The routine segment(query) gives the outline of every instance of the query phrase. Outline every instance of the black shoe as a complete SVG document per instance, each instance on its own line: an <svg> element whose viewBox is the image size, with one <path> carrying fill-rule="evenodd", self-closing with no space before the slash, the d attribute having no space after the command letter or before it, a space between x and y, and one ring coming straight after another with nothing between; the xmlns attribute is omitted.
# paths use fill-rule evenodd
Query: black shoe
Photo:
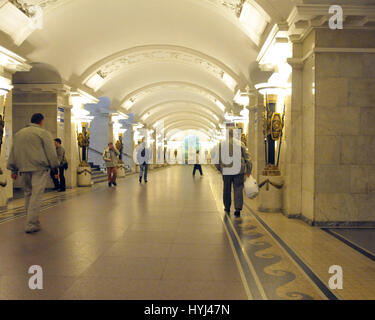
<svg viewBox="0 0 375 320"><path fill-rule="evenodd" d="M230 209L226 210L228 209L225 209L225 213L228 215L230 215Z"/></svg>
<svg viewBox="0 0 375 320"><path fill-rule="evenodd" d="M112 183L110 181L108 184L109 187L112 187Z"/></svg>
<svg viewBox="0 0 375 320"><path fill-rule="evenodd" d="M61 189L57 191L60 193L65 192L67 191L65 189Z"/></svg>
<svg viewBox="0 0 375 320"><path fill-rule="evenodd" d="M148 183L147 179L146 181L145 179L145 183Z"/></svg>
<svg viewBox="0 0 375 320"><path fill-rule="evenodd" d="M235 217L240 217L241 215L241 211L238 211L238 209L235 213Z"/></svg>
<svg viewBox="0 0 375 320"><path fill-rule="evenodd" d="M139 183L142 183L142 177L139 178Z"/></svg>
<svg viewBox="0 0 375 320"><path fill-rule="evenodd" d="M53 191L58 191L59 189L59 187L55 187L54 189L53 187Z"/></svg>
<svg viewBox="0 0 375 320"><path fill-rule="evenodd" d="M117 183L116 182L112 182L113 185L116 186L117 186Z"/></svg>

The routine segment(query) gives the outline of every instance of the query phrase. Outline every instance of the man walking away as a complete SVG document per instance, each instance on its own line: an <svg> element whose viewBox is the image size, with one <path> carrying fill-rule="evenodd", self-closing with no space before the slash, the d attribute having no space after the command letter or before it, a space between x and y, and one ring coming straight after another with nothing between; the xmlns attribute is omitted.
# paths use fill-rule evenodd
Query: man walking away
<svg viewBox="0 0 375 320"><path fill-rule="evenodd" d="M119 152L114 146L112 142L108 144L108 148L106 148L103 154L103 158L106 164L107 171L108 175L108 186L111 187L112 185L117 186L117 181L116 183L117 175L117 170L118 164Z"/></svg>
<svg viewBox="0 0 375 320"><path fill-rule="evenodd" d="M196 170L199 170L201 176L203 176L202 165L201 167L200 160L200 152L199 149L196 153L196 162L194 166L193 175L195 178Z"/></svg>
<svg viewBox="0 0 375 320"><path fill-rule="evenodd" d="M15 135L9 159L8 160L7 168L12 171L12 177L15 181L20 173L23 179L25 199L25 205L27 214L26 233L32 233L40 231L39 213L42 198L48 178L50 170L58 168L60 163L57 157L56 149L53 143L53 139L51 135L47 130L43 129L44 123L44 116L40 113L32 115L31 123L26 128L22 129Z"/></svg>
<svg viewBox="0 0 375 320"><path fill-rule="evenodd" d="M216 167L223 175L224 190L223 193L223 200L226 214L230 215L232 186L233 185L234 192L235 214L236 217L240 217L243 206L243 193L245 178L245 174L249 177L252 171L252 165L249 154L246 147L240 140L240 138L233 138L233 129L229 129L229 139L222 143L220 147L220 163ZM237 146L240 151L240 155L237 155L241 157L241 163L240 170L235 174L228 175L224 169L230 167L235 164L233 159L233 164L224 164L227 162L222 160L222 154L221 150L223 147L229 150L229 156L233 158L237 156L234 154L234 145L237 144Z"/></svg>
<svg viewBox="0 0 375 320"><path fill-rule="evenodd" d="M138 149L137 158L138 162L140 166L140 171L139 182L142 183L142 178L144 175L144 180L146 184L148 181L148 175L149 157L149 153L148 148L147 150L144 140L140 145Z"/></svg>
<svg viewBox="0 0 375 320"><path fill-rule="evenodd" d="M55 142L56 150L58 159L60 163L58 170L51 170L51 177L55 186L54 190L58 190L60 192L65 192L66 190L66 182L64 174L64 171L68 169L68 163L65 157L65 150L62 146L62 140L58 138L54 140Z"/></svg>

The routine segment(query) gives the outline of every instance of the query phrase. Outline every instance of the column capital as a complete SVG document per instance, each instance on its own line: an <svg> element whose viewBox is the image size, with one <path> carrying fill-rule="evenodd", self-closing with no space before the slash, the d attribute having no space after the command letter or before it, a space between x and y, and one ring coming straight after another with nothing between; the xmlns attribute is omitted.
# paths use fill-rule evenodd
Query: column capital
<svg viewBox="0 0 375 320"><path fill-rule="evenodd" d="M300 70L303 68L304 62L302 58L291 58L287 59L287 62L293 69Z"/></svg>
<svg viewBox="0 0 375 320"><path fill-rule="evenodd" d="M317 28L328 27L328 22L332 15L330 11L332 4L301 4L294 7L287 20L289 28L288 34L296 41L303 40L306 35L309 34L312 29ZM373 24L375 20L375 5L340 5L343 11L344 27L347 28L355 28L366 29L373 28Z"/></svg>

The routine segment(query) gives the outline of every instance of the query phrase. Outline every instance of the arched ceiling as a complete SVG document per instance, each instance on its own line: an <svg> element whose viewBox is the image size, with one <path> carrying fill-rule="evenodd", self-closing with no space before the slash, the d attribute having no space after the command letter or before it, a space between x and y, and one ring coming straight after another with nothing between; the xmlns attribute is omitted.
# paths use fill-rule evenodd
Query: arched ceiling
<svg viewBox="0 0 375 320"><path fill-rule="evenodd" d="M207 119L195 114L186 115L180 114L175 114L177 115L173 115L166 117L163 119L165 132L169 132L168 131L172 125L173 126L177 124L181 124L181 125L189 123L192 123L196 125L201 125L208 130L214 130L217 128L215 124Z"/></svg>
<svg viewBox="0 0 375 320"><path fill-rule="evenodd" d="M139 117L140 121L144 122L147 124L152 124L156 122L169 115L184 112L190 114L198 114L209 119L213 122L217 124L221 123L224 119L218 110L213 110L209 107L204 105L199 104L195 104L187 101L172 101L170 102L161 104L156 106L152 106L141 115Z"/></svg>
<svg viewBox="0 0 375 320"><path fill-rule="evenodd" d="M196 84L180 81L170 81L168 82L160 82L147 85L134 91L127 95L121 103L121 105L128 109L136 103L140 101L145 98L157 93L163 92L163 95L166 95L170 92L179 91L190 92L204 97L213 102L220 101L223 105L227 104L225 98L208 89Z"/></svg>
<svg viewBox="0 0 375 320"><path fill-rule="evenodd" d="M220 122L209 114L203 111L194 111L194 112L186 110L181 110L183 111L173 111L173 113L169 112L159 113L158 115L149 118L144 121L146 124L152 126L160 123L160 121L164 122L164 125L168 124L170 121L174 121L178 119L188 119L191 115L197 116L201 119L207 120L208 121L213 125L218 125L219 123Z"/></svg>
<svg viewBox="0 0 375 320"><path fill-rule="evenodd" d="M179 124L182 128L188 123L203 130L208 121L216 125L223 120L224 109L230 106L237 89L243 89L250 85L249 66L255 61L263 42L274 23L285 21L293 6L303 0L132 0L17 0L21 3L41 5L44 13L43 28L34 31L16 51L26 57L32 62L43 62L55 67L67 83L97 95L111 98L113 108L135 114L138 121L148 113L147 125L151 121L165 119L168 125ZM180 119L184 107L190 114L191 118Z"/></svg>

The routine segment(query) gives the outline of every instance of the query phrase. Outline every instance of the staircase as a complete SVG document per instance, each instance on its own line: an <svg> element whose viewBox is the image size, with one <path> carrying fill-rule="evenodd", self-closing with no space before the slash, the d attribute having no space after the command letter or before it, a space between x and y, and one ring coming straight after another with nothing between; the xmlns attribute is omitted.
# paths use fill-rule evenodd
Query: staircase
<svg viewBox="0 0 375 320"><path fill-rule="evenodd" d="M89 164L90 164L92 172L92 182L95 184L103 182L106 182L108 178L107 179L107 174L106 172L101 170L99 165L94 165L94 164L90 162Z"/></svg>

